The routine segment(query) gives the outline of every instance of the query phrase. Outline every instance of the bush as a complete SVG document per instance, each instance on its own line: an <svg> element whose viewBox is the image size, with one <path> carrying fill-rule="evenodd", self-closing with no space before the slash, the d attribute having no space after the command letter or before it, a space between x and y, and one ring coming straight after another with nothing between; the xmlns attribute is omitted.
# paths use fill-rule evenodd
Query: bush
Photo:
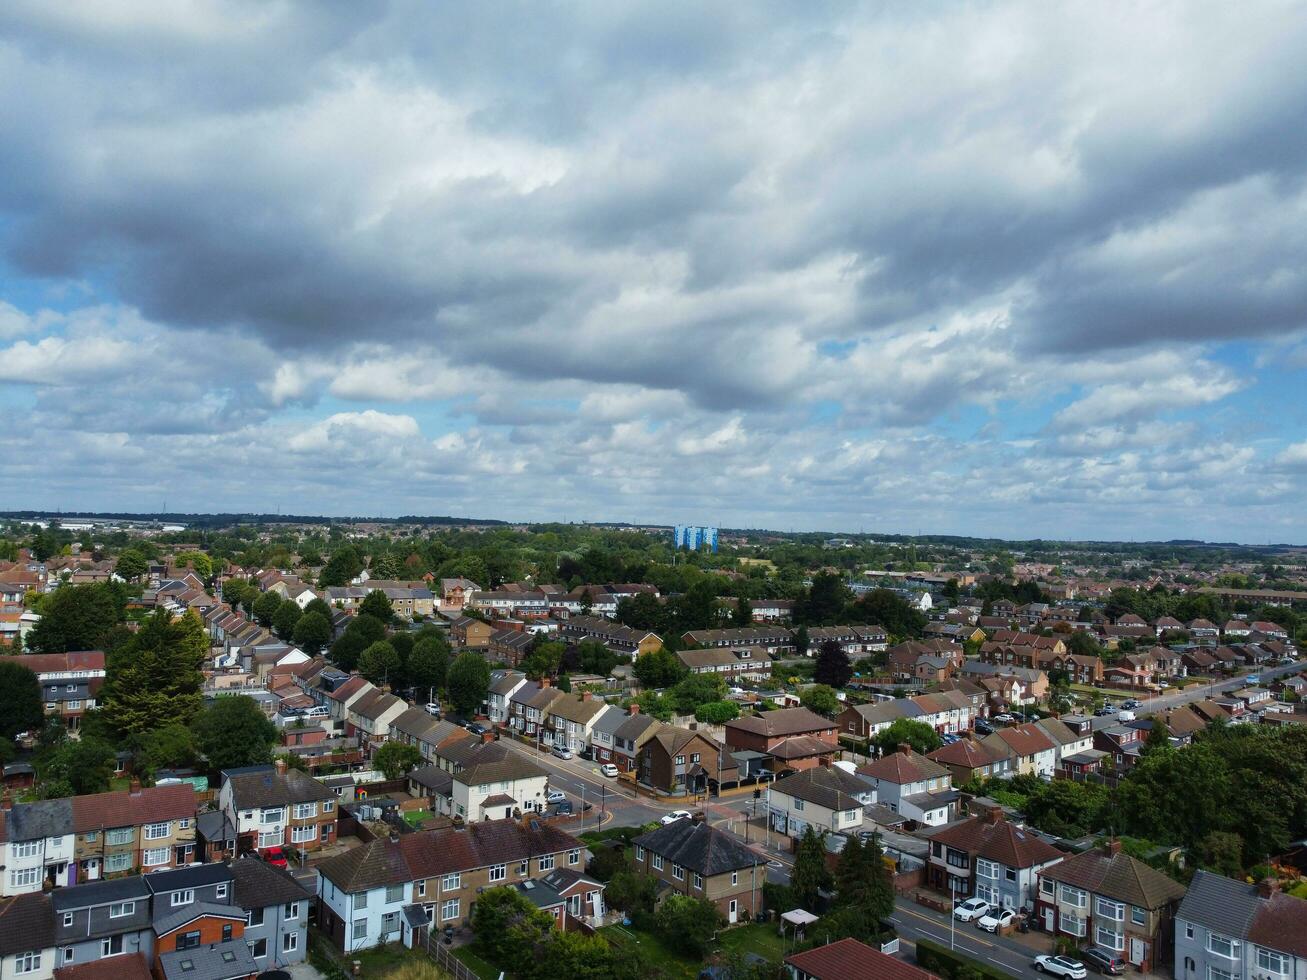
<svg viewBox="0 0 1307 980"><path fill-rule="evenodd" d="M916 955L917 965L923 969L937 974L947 980L961 980L973 977L989 978L989 980L1008 980L1008 973L929 940L923 938L916 940Z"/></svg>

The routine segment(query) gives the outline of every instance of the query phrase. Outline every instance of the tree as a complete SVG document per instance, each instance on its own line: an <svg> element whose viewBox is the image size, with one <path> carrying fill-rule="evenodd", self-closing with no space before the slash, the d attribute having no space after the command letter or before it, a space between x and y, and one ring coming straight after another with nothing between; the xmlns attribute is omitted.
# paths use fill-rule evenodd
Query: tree
<svg viewBox="0 0 1307 980"><path fill-rule="evenodd" d="M1163 749L1171 748L1169 733L1167 727L1159 716L1152 718L1151 723L1145 743L1141 750L1141 755Z"/></svg>
<svg viewBox="0 0 1307 980"><path fill-rule="evenodd" d="M810 638L809 631L806 625L800 625L794 634L794 648L796 656L806 656L810 645Z"/></svg>
<svg viewBox="0 0 1307 980"><path fill-rule="evenodd" d="M926 754L939 748L942 743L940 736L931 725L911 719L900 718L896 720L874 738L874 743L882 754L893 753L901 744L907 744L918 753Z"/></svg>
<svg viewBox="0 0 1307 980"><path fill-rule="evenodd" d="M276 727L265 715L256 701L245 695L226 695L218 698L213 704L198 715L193 724L197 746L207 759L211 768L218 770L267 763L271 757L271 750L277 736Z"/></svg>
<svg viewBox="0 0 1307 980"><path fill-rule="evenodd" d="M6 741L11 743L18 733L40 728L43 718L43 702L40 684L36 675L31 669L24 665L20 657L0 657L0 733Z"/></svg>
<svg viewBox="0 0 1307 980"><path fill-rule="evenodd" d="M529 679L534 680L553 676L557 673L566 648L563 643L556 641L541 641L533 644L532 648L522 660L519 667Z"/></svg>
<svg viewBox="0 0 1307 980"><path fill-rule="evenodd" d="M422 764L421 752L414 746L388 741L379 747L373 757L373 765L389 780L398 780L410 771Z"/></svg>
<svg viewBox="0 0 1307 980"><path fill-rule="evenodd" d="M334 552L318 576L318 584L323 587L347 585L363 571L363 561L354 545L344 545Z"/></svg>
<svg viewBox="0 0 1307 980"><path fill-rule="evenodd" d="M796 849L790 884L796 899L804 909L813 910L817 905L818 891L830 887L832 880L825 862L824 832L820 834L809 823L800 839Z"/></svg>
<svg viewBox="0 0 1307 980"><path fill-rule="evenodd" d="M295 645L311 656L317 655L331 641L332 629L329 619L316 610L311 612L307 611L296 622L292 635L292 640Z"/></svg>
<svg viewBox="0 0 1307 980"><path fill-rule="evenodd" d="M748 599L742 596L737 601L735 609L732 618L732 624L737 627L748 627L753 625L753 612L752 607Z"/></svg>
<svg viewBox="0 0 1307 980"><path fill-rule="evenodd" d="M109 791L115 762L114 750L105 742L92 739L70 740L58 747L42 767L42 780L70 786L73 795L84 795Z"/></svg>
<svg viewBox="0 0 1307 980"><path fill-rule="evenodd" d="M794 613L794 621L813 626L833 625L842 618L852 596L839 576L829 573L820 573L814 577L807 594L798 600Z"/></svg>
<svg viewBox="0 0 1307 980"><path fill-rule="evenodd" d="M835 873L836 896L834 904L838 907L855 908L865 913L870 921L872 934L879 930L879 922L894 913L895 893L892 873L878 844L872 840L863 845L858 835L851 835L840 856Z"/></svg>
<svg viewBox="0 0 1307 980"><path fill-rule="evenodd" d="M125 549L119 556L115 566L115 571L120 577L133 582L148 571L148 561L140 551L135 549Z"/></svg>
<svg viewBox="0 0 1307 980"><path fill-rule="evenodd" d="M206 554L200 551L191 550L178 553L175 557L176 562L183 567L189 567L193 569L198 577L207 582L213 577L213 564L211 558Z"/></svg>
<svg viewBox="0 0 1307 980"><path fill-rule="evenodd" d="M739 717L739 708L735 703L728 701L711 701L698 705L694 710L694 714L697 721L707 724L719 725Z"/></svg>
<svg viewBox="0 0 1307 980"><path fill-rule="evenodd" d="M834 690L829 686L822 684L816 684L801 692L801 705L818 714L828 717L833 717L840 709L840 703Z"/></svg>
<svg viewBox="0 0 1307 980"><path fill-rule="evenodd" d="M675 684L688 672L675 655L668 650L660 649L640 655L635 659L634 672L643 687L656 689L669 687Z"/></svg>
<svg viewBox="0 0 1307 980"><path fill-rule="evenodd" d="M819 683L838 689L843 688L853 676L853 670L850 659L840 643L834 640L827 640L821 644L816 661L814 679Z"/></svg>
<svg viewBox="0 0 1307 980"><path fill-rule="evenodd" d="M576 665L580 671L603 677L607 677L618 663L624 660L619 655L597 640L584 639L575 648Z"/></svg>
<svg viewBox="0 0 1307 980"><path fill-rule="evenodd" d="M572 693L572 686L570 678L568 674L564 672L559 675L557 681L558 690L564 693Z"/></svg>
<svg viewBox="0 0 1307 980"><path fill-rule="evenodd" d="M722 700L726 694L726 681L719 673L709 674L687 674L668 691L667 695L675 711L680 714L693 713L700 704Z"/></svg>
<svg viewBox="0 0 1307 980"><path fill-rule="evenodd" d="M140 741L141 746L137 757L142 768L152 774L162 769L188 767L196 762L198 754L194 734L190 728L180 723L173 723L146 734Z"/></svg>
<svg viewBox="0 0 1307 980"><path fill-rule="evenodd" d="M1065 637L1065 643L1069 654L1081 656L1101 656L1103 649L1096 639L1086 630L1076 630Z"/></svg>
<svg viewBox="0 0 1307 980"><path fill-rule="evenodd" d="M889 633L898 638L920 637L928 619L923 614L898 595L886 589L877 589L863 595L855 605L857 619L882 626Z"/></svg>
<svg viewBox="0 0 1307 980"><path fill-rule="evenodd" d="M1105 828L1110 810L1110 796L1106 788L1098 784L1059 779L1036 787L1028 796L1023 809L1029 823L1043 832L1069 838L1076 838Z"/></svg>
<svg viewBox="0 0 1307 980"><path fill-rule="evenodd" d="M369 569L370 577L377 580L388 581L398 580L403 573L403 568L398 559L391 555L383 555L374 559Z"/></svg>
<svg viewBox="0 0 1307 980"><path fill-rule="evenodd" d="M258 592L246 581L239 578L229 578L222 583L221 591L223 600L234 609L243 605L247 606L253 601L250 597L250 592Z"/></svg>
<svg viewBox="0 0 1307 980"><path fill-rule="evenodd" d="M370 645L361 652L358 664L360 673L375 684L388 683L396 678L401 664L399 654L391 643L381 640Z"/></svg>
<svg viewBox="0 0 1307 980"><path fill-rule="evenodd" d="M261 594L253 601L252 613L259 625L266 627L272 626L273 620L280 608L282 601L281 597L275 592L269 591Z"/></svg>
<svg viewBox="0 0 1307 980"><path fill-rule="evenodd" d="M114 625L122 621L126 601L112 584L95 583L83 585L62 585L46 597L40 612L42 618L34 625L27 638L27 647L34 652L53 653L102 648L104 639Z"/></svg>
<svg viewBox="0 0 1307 980"><path fill-rule="evenodd" d="M451 648L444 636L434 631L418 637L408 660L408 681L419 690L426 688L433 693L444 688L450 661Z"/></svg>
<svg viewBox="0 0 1307 980"><path fill-rule="evenodd" d="M138 631L109 653L106 666L106 678L100 697L105 721L120 735L139 735L173 723L188 724L201 706L202 666L209 650L209 639L198 617L192 612L175 618L161 608L148 617Z"/></svg>
<svg viewBox="0 0 1307 980"><path fill-rule="evenodd" d="M479 710L487 695L490 681L490 668L482 656L469 650L457 657L449 669L447 686L449 697L459 714L465 717L472 716Z"/></svg>
<svg viewBox="0 0 1307 980"><path fill-rule="evenodd" d="M393 605L385 593L379 589L371 589L359 605L359 613L373 616L384 624L390 623L394 617Z"/></svg>
<svg viewBox="0 0 1307 980"><path fill-rule="evenodd" d="M554 927L553 917L535 906L521 891L506 886L486 889L478 898L471 911L471 925L487 956L496 964L515 974L531 968L536 948L547 940Z"/></svg>
<svg viewBox="0 0 1307 980"><path fill-rule="evenodd" d="M323 599L319 597L315 597L308 602L304 608L305 614L315 612L320 614L330 623L333 615L333 611L330 605Z"/></svg>
<svg viewBox="0 0 1307 980"><path fill-rule="evenodd" d="M290 599L286 599L280 603L272 621L274 630L278 637L285 641L290 642L293 637L295 628L303 613L297 603Z"/></svg>
<svg viewBox="0 0 1307 980"><path fill-rule="evenodd" d="M689 956L701 958L707 954L718 930L725 924L725 918L713 903L707 900L673 893L665 898L655 911L655 927L662 939L673 948Z"/></svg>

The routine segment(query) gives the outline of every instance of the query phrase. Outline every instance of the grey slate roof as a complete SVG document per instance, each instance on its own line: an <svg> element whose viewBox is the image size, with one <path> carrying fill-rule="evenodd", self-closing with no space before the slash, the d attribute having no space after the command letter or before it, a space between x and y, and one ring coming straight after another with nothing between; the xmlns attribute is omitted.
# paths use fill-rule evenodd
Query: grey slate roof
<svg viewBox="0 0 1307 980"><path fill-rule="evenodd" d="M728 835L703 823L688 819L681 819L635 838L634 843L673 862L707 877L764 864L764 859Z"/></svg>
<svg viewBox="0 0 1307 980"><path fill-rule="evenodd" d="M1260 901L1253 886L1199 869L1195 874L1177 912L1177 917L1212 929L1224 935L1247 940L1252 922L1258 910Z"/></svg>
<svg viewBox="0 0 1307 980"><path fill-rule="evenodd" d="M0 899L0 957L36 949L48 949L54 945L54 917L51 911L50 897L43 893L38 892Z"/></svg>
<svg viewBox="0 0 1307 980"><path fill-rule="evenodd" d="M231 862L229 870L235 882L234 897L236 904L245 909L262 908L310 899L311 893L285 870L256 859L242 859Z"/></svg>
<svg viewBox="0 0 1307 980"><path fill-rule="evenodd" d="M453 776L434 764L411 771L406 777L418 785L441 795L449 796L452 790Z"/></svg>
<svg viewBox="0 0 1307 980"><path fill-rule="evenodd" d="M171 909L163 902L159 901L153 924L156 933L161 936L203 916L213 916L245 919L244 910L235 906L210 902L194 902Z"/></svg>
<svg viewBox="0 0 1307 980"><path fill-rule="evenodd" d="M874 787L867 779L847 772L837 767L816 767L786 776L773 784L774 791L830 809L848 810L860 808L861 804L854 794L870 793Z"/></svg>
<svg viewBox="0 0 1307 980"><path fill-rule="evenodd" d="M152 894L166 893L180 889L191 888L232 880L231 871L223 864L201 864L154 872L142 877Z"/></svg>
<svg viewBox="0 0 1307 980"><path fill-rule="evenodd" d="M616 706L608 705L600 714L592 727L592 731L610 735L614 735L628 717L626 713Z"/></svg>
<svg viewBox="0 0 1307 980"><path fill-rule="evenodd" d="M334 794L321 783L309 776L296 770L291 770L280 776L275 770L231 775L233 801L238 809L285 806L293 803L319 801L334 799Z"/></svg>
<svg viewBox="0 0 1307 980"><path fill-rule="evenodd" d="M74 833L72 798L66 798L14 805L7 815L6 826L8 840L16 842L43 839L47 837Z"/></svg>
<svg viewBox="0 0 1307 980"><path fill-rule="evenodd" d="M55 890L51 894L51 902L55 912L60 912L116 902L134 900L147 901L150 893L142 877L125 877L125 878L102 880Z"/></svg>
<svg viewBox="0 0 1307 980"><path fill-rule="evenodd" d="M166 980L231 980L259 973L259 968L244 940L233 940L208 947L202 946L181 951L160 954L159 962Z"/></svg>

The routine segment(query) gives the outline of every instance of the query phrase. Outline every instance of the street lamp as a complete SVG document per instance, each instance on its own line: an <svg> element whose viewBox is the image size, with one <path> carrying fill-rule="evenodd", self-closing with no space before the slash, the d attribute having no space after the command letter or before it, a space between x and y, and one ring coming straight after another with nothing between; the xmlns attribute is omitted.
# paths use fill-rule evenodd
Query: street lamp
<svg viewBox="0 0 1307 980"><path fill-rule="evenodd" d="M956 877L949 872L949 877L951 904L949 912L950 924L950 950L954 950L954 936L956 917L954 913L956 905Z"/></svg>

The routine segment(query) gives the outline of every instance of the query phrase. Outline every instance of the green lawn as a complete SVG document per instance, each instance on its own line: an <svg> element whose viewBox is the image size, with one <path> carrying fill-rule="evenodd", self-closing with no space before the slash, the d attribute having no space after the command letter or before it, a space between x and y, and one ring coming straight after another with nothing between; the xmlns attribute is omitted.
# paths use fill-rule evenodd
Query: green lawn
<svg viewBox="0 0 1307 980"><path fill-rule="evenodd" d="M766 923L741 926L723 931L719 936L719 948L725 952L753 953L761 956L774 963L780 963L783 957L783 942L775 923Z"/></svg>
<svg viewBox="0 0 1307 980"><path fill-rule="evenodd" d="M687 958L664 945L659 938L651 934L619 925L612 925L601 928L597 933L618 949L640 949L653 965L663 970L669 977L693 980L697 977L700 965L698 961Z"/></svg>
<svg viewBox="0 0 1307 980"><path fill-rule="evenodd" d="M496 980L500 971L476 953L472 946L465 945L454 949L454 955L478 976L482 980Z"/></svg>

